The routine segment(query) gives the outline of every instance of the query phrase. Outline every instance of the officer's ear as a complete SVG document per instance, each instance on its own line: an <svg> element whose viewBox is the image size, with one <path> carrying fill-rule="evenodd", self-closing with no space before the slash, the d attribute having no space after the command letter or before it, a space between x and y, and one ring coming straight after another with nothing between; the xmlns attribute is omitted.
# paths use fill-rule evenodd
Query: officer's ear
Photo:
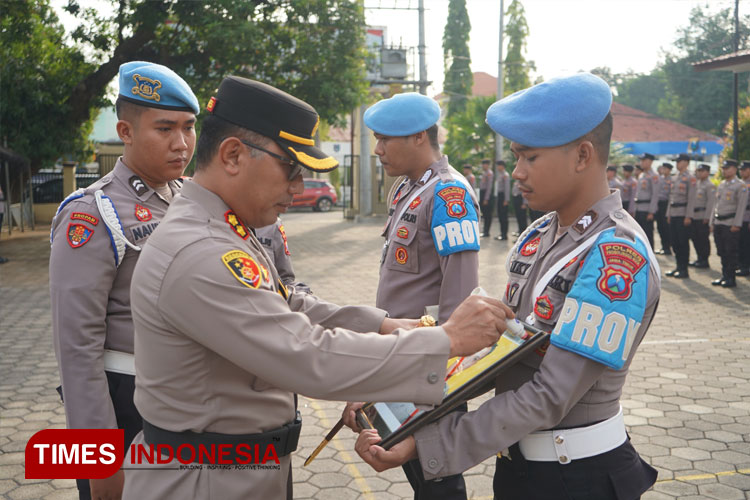
<svg viewBox="0 0 750 500"><path fill-rule="evenodd" d="M577 174L582 172L596 163L597 157L595 149L591 141L585 140L577 144L575 151L576 155L576 163L575 170Z"/></svg>
<svg viewBox="0 0 750 500"><path fill-rule="evenodd" d="M428 140L426 131L422 131L417 133L412 136L414 139L416 145L419 146L423 144L424 142Z"/></svg>
<svg viewBox="0 0 750 500"><path fill-rule="evenodd" d="M134 129L133 124L127 120L119 119L116 125L116 130L119 138L125 145L132 146L133 142L133 135Z"/></svg>
<svg viewBox="0 0 750 500"><path fill-rule="evenodd" d="M218 149L217 157L225 171L232 176L237 175L241 166L241 158L246 149L243 143L236 137L228 137L221 142Z"/></svg>

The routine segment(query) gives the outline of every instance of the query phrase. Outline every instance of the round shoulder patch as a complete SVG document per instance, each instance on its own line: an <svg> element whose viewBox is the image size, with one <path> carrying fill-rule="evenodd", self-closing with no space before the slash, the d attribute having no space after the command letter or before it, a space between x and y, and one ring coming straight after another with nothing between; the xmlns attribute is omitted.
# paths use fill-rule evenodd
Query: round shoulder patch
<svg viewBox="0 0 750 500"><path fill-rule="evenodd" d="M236 279L245 286L256 289L260 286L263 279L263 271L261 267L250 255L243 251L239 250L234 250L223 254L222 261Z"/></svg>

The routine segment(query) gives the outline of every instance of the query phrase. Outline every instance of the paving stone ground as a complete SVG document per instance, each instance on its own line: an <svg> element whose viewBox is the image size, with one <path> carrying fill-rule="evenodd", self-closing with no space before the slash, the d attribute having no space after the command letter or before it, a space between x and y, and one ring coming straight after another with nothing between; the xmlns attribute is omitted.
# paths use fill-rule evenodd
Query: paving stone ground
<svg viewBox="0 0 750 500"><path fill-rule="evenodd" d="M709 282L719 276L719 260L713 255L710 270L691 271L692 280L663 279L661 304L648 334L635 359L622 398L630 437L642 456L659 471L658 483L643 498L647 500L750 499L750 281L742 277L736 290L712 287ZM48 289L48 228L0 236L0 254L11 259L0 267L0 498L60 500L77 498L73 480L24 480L24 448L30 436L40 429L65 427L64 411L54 388L60 383L51 338ZM287 214L284 218L298 279L309 284L319 296L340 304L373 304L382 242L379 234L385 220L375 218L357 223L343 220L339 211L324 214L303 211ZM411 490L400 469L376 474L353 453L354 434L344 429L307 469L301 465L340 416L341 403L300 398L304 424L299 448L293 458L296 499L411 499ZM480 284L496 297L503 293L506 279L503 260L511 244L484 238L480 258ZM492 499L492 458L465 473L471 499ZM673 267L673 257L659 257L663 272ZM490 396L471 402L472 409Z"/></svg>

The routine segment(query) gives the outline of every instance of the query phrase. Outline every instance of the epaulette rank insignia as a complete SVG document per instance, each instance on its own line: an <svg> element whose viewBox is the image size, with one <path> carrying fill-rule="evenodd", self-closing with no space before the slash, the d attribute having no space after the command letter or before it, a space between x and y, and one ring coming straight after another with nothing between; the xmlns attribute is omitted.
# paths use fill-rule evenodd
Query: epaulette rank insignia
<svg viewBox="0 0 750 500"><path fill-rule="evenodd" d="M249 231L245 225L233 211L229 210L225 214L225 220L235 233L245 241L249 236Z"/></svg>

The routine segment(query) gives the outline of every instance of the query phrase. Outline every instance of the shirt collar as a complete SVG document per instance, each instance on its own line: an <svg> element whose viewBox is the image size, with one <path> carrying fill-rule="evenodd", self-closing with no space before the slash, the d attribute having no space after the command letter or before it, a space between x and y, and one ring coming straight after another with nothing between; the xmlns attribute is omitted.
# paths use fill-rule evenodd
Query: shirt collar
<svg viewBox="0 0 750 500"><path fill-rule="evenodd" d="M112 172L114 177L118 179L127 186L130 191L141 201L145 201L155 194L164 201L169 204L169 202L157 194L155 190L153 189L122 161L122 156L117 161L115 166ZM169 181L168 184L175 195L179 190L178 184L174 181Z"/></svg>
<svg viewBox="0 0 750 500"><path fill-rule="evenodd" d="M592 235L610 218L610 214L622 209L622 202L617 190L611 189L609 195L601 199L583 213L571 226L566 233L575 241L577 242ZM557 222L556 216L554 221Z"/></svg>

